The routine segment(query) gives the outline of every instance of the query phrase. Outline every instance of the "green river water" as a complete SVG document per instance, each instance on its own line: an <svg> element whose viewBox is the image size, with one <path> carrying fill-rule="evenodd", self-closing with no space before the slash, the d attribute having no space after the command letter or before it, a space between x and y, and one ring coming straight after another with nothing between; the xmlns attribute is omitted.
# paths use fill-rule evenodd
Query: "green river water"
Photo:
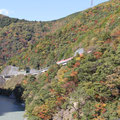
<svg viewBox="0 0 120 120"><path fill-rule="evenodd" d="M0 97L0 120L24 120L24 116L23 118L24 114L24 109L21 105L21 104L18 103L14 100L16 99L11 99L7 97L1 96Z"/></svg>

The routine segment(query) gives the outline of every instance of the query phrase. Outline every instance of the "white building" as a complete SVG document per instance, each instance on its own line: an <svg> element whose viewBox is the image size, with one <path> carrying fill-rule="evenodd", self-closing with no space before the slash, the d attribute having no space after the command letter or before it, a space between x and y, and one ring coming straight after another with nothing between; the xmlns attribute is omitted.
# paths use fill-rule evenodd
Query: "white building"
<svg viewBox="0 0 120 120"><path fill-rule="evenodd" d="M80 48L76 50L74 54L75 57L77 54L83 54L84 53L84 49L82 48Z"/></svg>

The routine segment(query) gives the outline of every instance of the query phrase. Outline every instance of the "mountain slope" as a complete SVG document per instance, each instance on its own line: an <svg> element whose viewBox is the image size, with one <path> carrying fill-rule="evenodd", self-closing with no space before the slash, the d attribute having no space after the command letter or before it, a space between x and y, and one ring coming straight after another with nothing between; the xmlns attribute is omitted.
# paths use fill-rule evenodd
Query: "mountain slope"
<svg viewBox="0 0 120 120"><path fill-rule="evenodd" d="M41 74L37 76L26 76L19 82L19 86L16 82L20 80L17 77L16 77L7 83L9 87L13 89L10 83L16 83L15 94L18 99L24 99L26 106L26 114L29 120L62 120L60 119L69 120L118 120L120 117L120 0L109 0L111 1L99 5L95 7L73 15L67 17L57 21L53 21L54 23L51 27L54 32L49 31L44 35L43 33L40 38L36 39L33 43L28 40L30 44L22 50L20 54L13 57L6 64L13 64L22 68L28 66L36 68L39 64L41 67L50 66L48 71ZM67 65L63 66L56 65L55 62L59 60L73 56L75 50L82 47L86 50L83 56L78 55L73 58ZM3 28L6 28L17 24L12 24L9 26ZM86 52L91 51L89 54ZM56 28L55 25L59 27Z"/></svg>
<svg viewBox="0 0 120 120"><path fill-rule="evenodd" d="M54 61L69 57L73 55L74 50L80 47L85 47L86 51L82 57L78 55L65 66L52 65L47 72L40 75L36 77L32 76L25 78L22 85L25 90L23 96L25 100L26 106L26 110L29 120L62 120L60 119L69 120L118 120L120 117L120 17L120 0L113 0L97 6L91 9L84 11L80 13L69 22L66 26L62 27L59 31L52 35L46 36L45 41L48 41L45 43L41 41L30 50L31 55L30 57L27 50L22 56L27 53L29 60L25 62L25 59L21 59L17 64L21 65L21 60L23 60L25 64L31 66L36 63L37 56L41 57L38 62L42 62L41 66L46 64L48 61L48 65ZM88 49L92 51L88 55L87 53ZM35 50L39 50L36 53ZM51 52L53 51L53 57ZM17 57L15 59L19 60ZM33 63L30 61L34 61Z"/></svg>
<svg viewBox="0 0 120 120"><path fill-rule="evenodd" d="M62 19L60 20L48 22L38 22L30 21L20 20L12 18L10 18L6 16L0 15L0 49L0 54L1 52L0 59L0 63L1 65L7 61L11 57L21 53L23 51L29 46L30 46L36 43L39 39L43 38L49 33L53 33L62 26L65 25L68 20L68 18L65 18L63 21Z"/></svg>
<svg viewBox="0 0 120 120"><path fill-rule="evenodd" d="M3 28L3 27L7 26L13 23L16 23L16 22L20 21L19 19L15 19L15 18L9 18L9 17L0 14L0 28ZM22 21L22 20L21 20ZM24 21L24 20L23 21Z"/></svg>
<svg viewBox="0 0 120 120"><path fill-rule="evenodd" d="M51 33L45 36L45 38L40 38L37 43L29 47L26 51L10 60L9 64L15 64L22 67L29 66L37 68L36 67L38 63L42 68L42 66L46 66L54 63L59 60L73 56L75 50L81 47L83 47L87 50L95 48L105 42L111 42L111 45L115 48L119 42L119 37L120 17L119 19L120 13L119 0L117 1L112 1L101 4L93 8L72 15L67 18L68 19L69 19L65 25L64 25L54 33ZM111 38L110 41L107 39ZM65 19L61 20L65 21L66 17Z"/></svg>

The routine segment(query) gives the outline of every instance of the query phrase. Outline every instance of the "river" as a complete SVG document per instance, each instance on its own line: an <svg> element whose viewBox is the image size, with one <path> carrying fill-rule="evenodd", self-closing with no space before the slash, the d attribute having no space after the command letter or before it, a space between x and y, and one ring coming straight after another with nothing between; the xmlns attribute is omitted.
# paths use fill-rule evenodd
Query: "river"
<svg viewBox="0 0 120 120"><path fill-rule="evenodd" d="M0 97L0 120L24 120L24 116L23 118L24 114L24 109L21 105L21 104L18 103L14 100L16 99L11 99L7 97L1 96Z"/></svg>

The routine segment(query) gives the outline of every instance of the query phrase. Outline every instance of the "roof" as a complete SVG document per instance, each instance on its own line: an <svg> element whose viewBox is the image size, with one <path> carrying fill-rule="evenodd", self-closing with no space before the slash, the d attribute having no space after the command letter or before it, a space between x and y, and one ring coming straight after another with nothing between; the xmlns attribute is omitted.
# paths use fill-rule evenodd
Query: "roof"
<svg viewBox="0 0 120 120"><path fill-rule="evenodd" d="M72 57L70 58L61 60L61 61L56 62L57 64L61 64L69 61L74 58Z"/></svg>

